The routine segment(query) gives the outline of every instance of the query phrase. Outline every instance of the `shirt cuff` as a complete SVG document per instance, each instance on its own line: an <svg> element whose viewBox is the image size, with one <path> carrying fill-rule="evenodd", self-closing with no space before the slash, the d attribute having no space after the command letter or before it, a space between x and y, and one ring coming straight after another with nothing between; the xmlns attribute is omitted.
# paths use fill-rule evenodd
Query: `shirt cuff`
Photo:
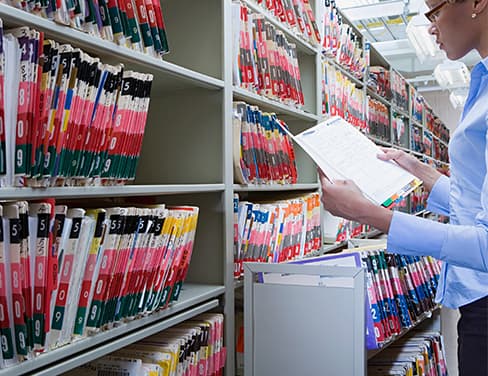
<svg viewBox="0 0 488 376"><path fill-rule="evenodd" d="M450 214L449 200L450 188L450 181L448 177L442 174L441 176L434 185L428 197L427 202L427 210L439 214L446 215Z"/></svg>
<svg viewBox="0 0 488 376"><path fill-rule="evenodd" d="M394 211L392 219L390 224L387 241L387 249L389 252L416 256L425 256L430 255L437 259L440 259L441 250L444 243L446 227L440 223L429 220L405 213Z"/></svg>

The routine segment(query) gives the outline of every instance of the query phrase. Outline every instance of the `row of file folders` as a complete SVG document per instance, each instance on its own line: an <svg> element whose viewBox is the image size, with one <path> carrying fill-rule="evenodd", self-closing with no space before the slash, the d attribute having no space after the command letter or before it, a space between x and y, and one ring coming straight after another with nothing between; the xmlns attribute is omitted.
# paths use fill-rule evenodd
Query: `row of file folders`
<svg viewBox="0 0 488 376"><path fill-rule="evenodd" d="M296 184L298 177L294 148L292 140L286 133L287 125L274 114L261 111L257 106L253 106L243 102L233 102L233 151L234 179L236 183L245 184Z"/></svg>
<svg viewBox="0 0 488 376"><path fill-rule="evenodd" d="M243 262L282 262L301 258L321 248L320 198L319 193L311 193L306 195L298 195L294 197L272 202L253 202L240 200L238 195L234 194L234 276L239 279L243 274Z"/></svg>
<svg viewBox="0 0 488 376"><path fill-rule="evenodd" d="M103 64L99 59L88 55L80 49L45 38L43 33L26 27L6 31L0 29L0 111L0 120L4 126L0 128L0 186L49 186L103 184L119 184L135 177L136 165L140 154L150 100L150 94L153 76L123 69L123 64L113 65Z"/></svg>
<svg viewBox="0 0 488 376"><path fill-rule="evenodd" d="M22 201L4 204L0 208L0 322L2 366L8 366L97 332L109 329L118 323L136 318L167 307L172 302L177 300L187 272L192 253L199 208L190 206L166 207L162 204L146 207L116 207L93 209L86 209L55 204L54 199L36 203Z"/></svg>
<svg viewBox="0 0 488 376"><path fill-rule="evenodd" d="M56 22L99 37L104 39L153 56L161 56L169 51L165 26L160 1L156 0L110 0L106 1L88 0L43 0L31 1L9 0L5 3L41 17L51 19Z"/></svg>
<svg viewBox="0 0 488 376"><path fill-rule="evenodd" d="M179 375L190 376L222 376L226 358L226 348L223 342L223 330L224 318L222 314L216 313L204 313L164 331L146 338L101 358L83 365L62 375L65 376L175 376Z"/></svg>
<svg viewBox="0 0 488 376"><path fill-rule="evenodd" d="M436 307L434 300L441 269L439 261L429 256L424 257L395 254L386 252L386 247L377 245L367 247L345 250L339 253L291 261L296 264L362 267L366 270L367 297L366 302L366 345L368 349L377 349L389 342L397 335L414 326L419 322ZM325 281L323 276L297 277L293 275L283 275L279 273L262 273L262 283L298 283L328 285L331 281Z"/></svg>
<svg viewBox="0 0 488 376"><path fill-rule="evenodd" d="M284 23L288 28L312 44L317 45L320 41L320 34L317 26L316 19L309 0L252 0L256 3L270 14L277 18L280 22Z"/></svg>
<svg viewBox="0 0 488 376"><path fill-rule="evenodd" d="M402 338L396 341L373 358L368 361L368 366L367 371L369 376L386 376L390 375L399 376L448 376L444 347L443 338L438 332L430 332L414 331L412 336Z"/></svg>
<svg viewBox="0 0 488 376"><path fill-rule="evenodd" d="M254 13L245 5L239 2L232 2L233 43L233 81L234 85L250 90L269 98L280 101L286 104L301 108L304 104L304 99L296 44L289 43L284 33L278 29L261 14Z"/></svg>

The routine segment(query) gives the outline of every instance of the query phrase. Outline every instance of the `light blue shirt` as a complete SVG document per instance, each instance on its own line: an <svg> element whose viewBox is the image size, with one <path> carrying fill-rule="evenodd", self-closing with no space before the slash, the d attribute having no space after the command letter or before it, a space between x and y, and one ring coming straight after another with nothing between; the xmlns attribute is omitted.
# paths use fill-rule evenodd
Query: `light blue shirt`
<svg viewBox="0 0 488 376"><path fill-rule="evenodd" d="M444 261L437 293L436 301L450 308L462 306L488 295L488 177L487 173L488 157L488 57L472 69L469 95L459 125L452 135L449 147L451 178L441 177L435 184L429 196L427 209L438 214L450 215L450 224L444 224L398 212L394 213L390 226L388 237L388 251L412 255L429 255Z"/></svg>

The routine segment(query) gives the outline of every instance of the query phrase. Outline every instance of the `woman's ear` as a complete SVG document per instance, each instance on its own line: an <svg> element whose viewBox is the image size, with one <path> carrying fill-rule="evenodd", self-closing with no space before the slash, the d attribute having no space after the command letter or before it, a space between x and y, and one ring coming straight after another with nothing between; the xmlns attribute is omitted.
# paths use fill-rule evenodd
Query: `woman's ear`
<svg viewBox="0 0 488 376"><path fill-rule="evenodd" d="M473 14L477 14L477 15L485 11L488 6L488 0L474 0L473 5Z"/></svg>

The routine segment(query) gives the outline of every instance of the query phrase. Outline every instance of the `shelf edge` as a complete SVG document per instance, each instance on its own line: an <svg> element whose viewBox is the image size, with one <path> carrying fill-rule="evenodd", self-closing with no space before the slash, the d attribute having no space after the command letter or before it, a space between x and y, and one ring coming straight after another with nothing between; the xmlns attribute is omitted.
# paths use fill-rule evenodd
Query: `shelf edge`
<svg viewBox="0 0 488 376"><path fill-rule="evenodd" d="M87 187L62 187L40 188L14 188L6 187L0 189L0 200L29 199L34 199L54 197L59 198L81 198L114 197L128 197L154 195L162 195L181 194L205 192L217 192L224 191L225 187L224 184L190 184L186 185L131 185L119 186Z"/></svg>
<svg viewBox="0 0 488 376"><path fill-rule="evenodd" d="M271 185L246 185L234 184L233 188L235 192L265 192L288 191L313 190L320 188L318 183L311 183L309 184L297 184L281 185L277 184Z"/></svg>
<svg viewBox="0 0 488 376"><path fill-rule="evenodd" d="M270 108L277 112L279 114L277 115L284 114L292 116L308 121L313 121L315 122L320 120L319 116L315 114L309 113L299 109L296 109L287 105L273 100L239 87L233 85L233 95L234 99L238 99L252 102L254 102L250 104L254 104Z"/></svg>

